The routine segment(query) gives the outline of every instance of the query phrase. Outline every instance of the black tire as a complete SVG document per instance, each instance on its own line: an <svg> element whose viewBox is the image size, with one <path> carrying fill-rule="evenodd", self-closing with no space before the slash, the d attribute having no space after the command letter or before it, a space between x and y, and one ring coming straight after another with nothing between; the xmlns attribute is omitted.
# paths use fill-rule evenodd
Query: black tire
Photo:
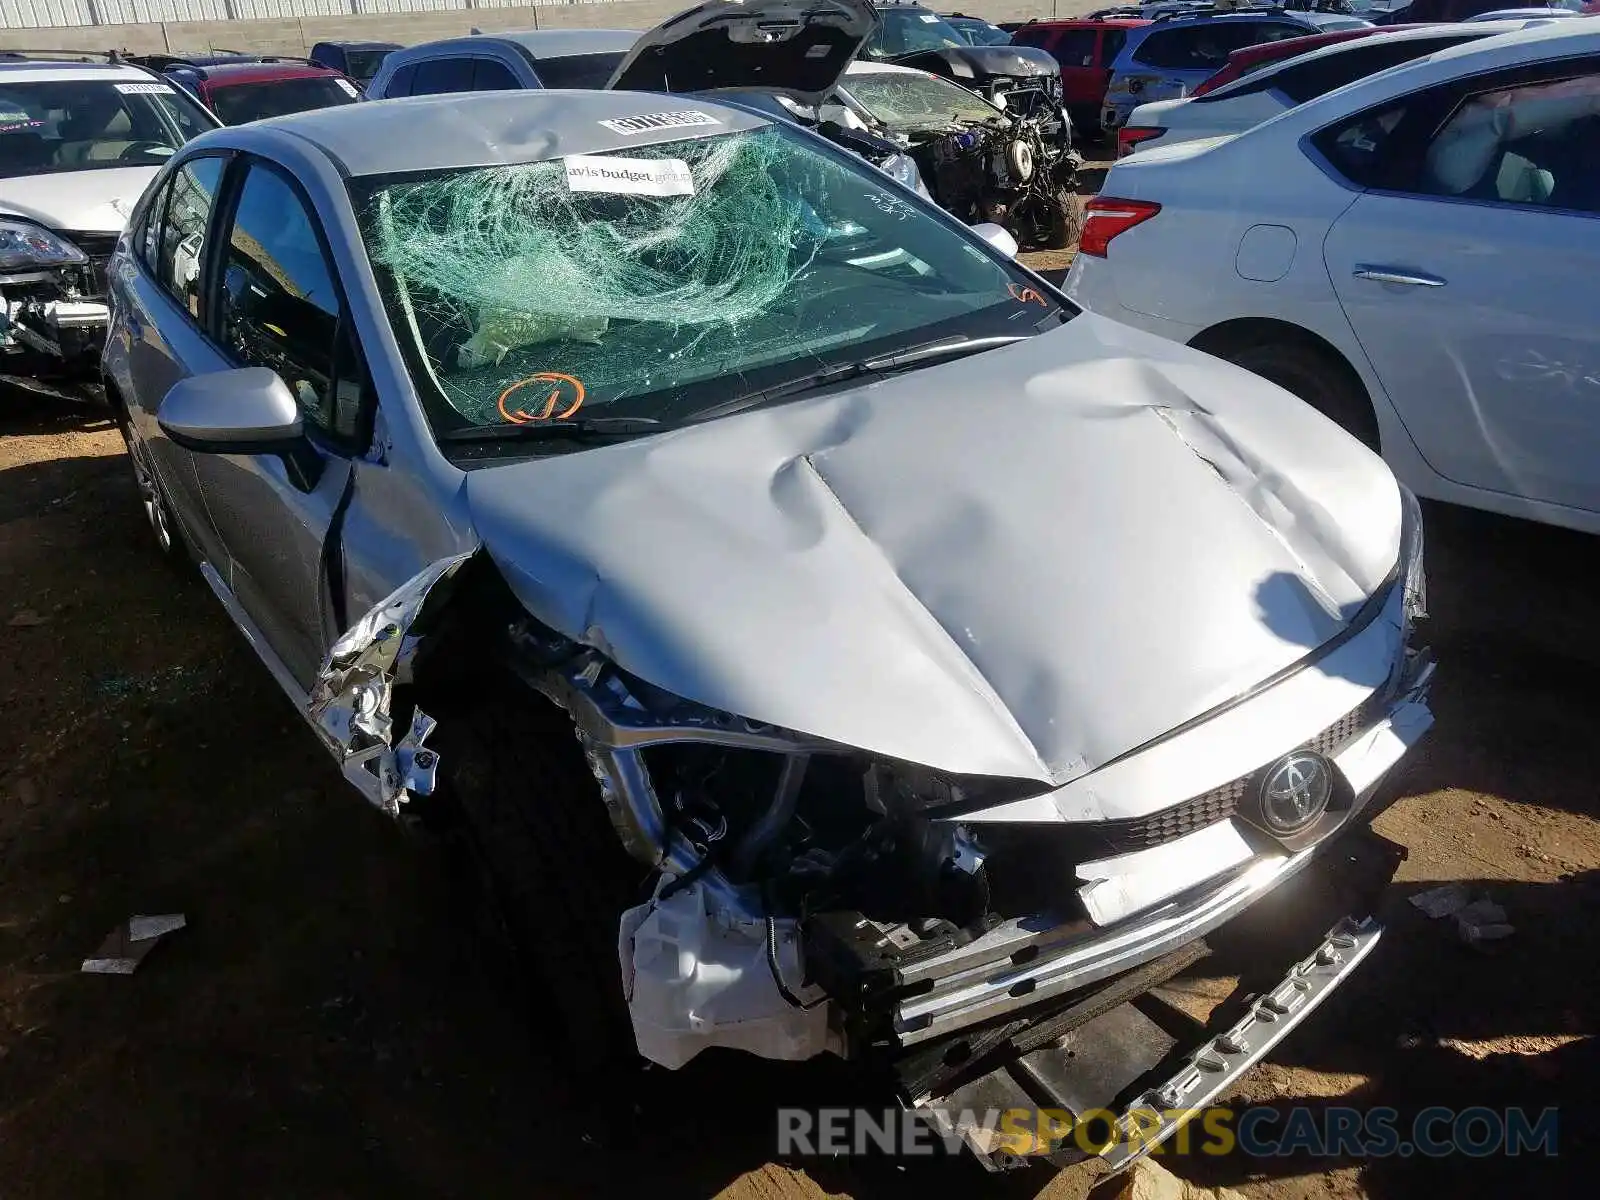
<svg viewBox="0 0 1600 1200"><path fill-rule="evenodd" d="M180 523L148 456L148 450L134 440L125 409L107 388L106 397L111 413L123 440L138 492L138 499L160 556L170 567L183 568L190 566L191 553Z"/></svg>
<svg viewBox="0 0 1600 1200"><path fill-rule="evenodd" d="M1370 402L1358 382L1351 379L1347 365L1315 347L1290 341L1264 341L1214 349L1210 351L1286 389L1332 420L1375 452L1380 450L1379 430Z"/></svg>
<svg viewBox="0 0 1600 1200"><path fill-rule="evenodd" d="M557 709L529 698L515 696L442 723L432 742L441 753L442 796L458 814L461 837L482 877L483 891L498 916L508 948L555 1025L549 1043L590 1084L634 1068L639 1062L623 988L617 948L621 913L640 899L640 884L649 871L624 853L569 719Z"/></svg>
<svg viewBox="0 0 1600 1200"><path fill-rule="evenodd" d="M1058 187L1052 191L1048 206L1049 224L1042 243L1046 249L1057 250L1066 249L1077 244L1081 236L1084 222L1084 199L1068 188Z"/></svg>

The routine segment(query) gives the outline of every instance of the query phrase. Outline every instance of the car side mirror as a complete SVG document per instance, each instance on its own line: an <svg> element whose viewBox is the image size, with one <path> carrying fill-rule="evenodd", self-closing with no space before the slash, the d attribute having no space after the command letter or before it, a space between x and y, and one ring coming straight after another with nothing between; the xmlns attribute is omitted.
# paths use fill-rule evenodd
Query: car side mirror
<svg viewBox="0 0 1600 1200"><path fill-rule="evenodd" d="M972 231L993 248L1008 258L1015 258L1019 250L1019 245L1013 236L1001 225L991 222L984 222L971 227Z"/></svg>
<svg viewBox="0 0 1600 1200"><path fill-rule="evenodd" d="M300 410L288 386L278 374L267 367L248 367L192 376L174 385L162 400L157 415L159 426L176 445L195 452L245 454L286 454L302 443L304 435Z"/></svg>

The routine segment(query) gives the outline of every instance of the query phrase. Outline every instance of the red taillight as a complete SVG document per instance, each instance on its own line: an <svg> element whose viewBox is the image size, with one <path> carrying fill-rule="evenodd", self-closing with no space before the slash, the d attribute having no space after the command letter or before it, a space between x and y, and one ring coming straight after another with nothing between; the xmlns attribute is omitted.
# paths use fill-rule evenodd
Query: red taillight
<svg viewBox="0 0 1600 1200"><path fill-rule="evenodd" d="M1122 199L1114 197L1097 196L1086 205L1086 218L1078 246L1079 253L1105 258L1110 240L1158 214L1162 207L1157 203Z"/></svg>
<svg viewBox="0 0 1600 1200"><path fill-rule="evenodd" d="M1130 154L1141 144L1161 136L1167 131L1160 127L1140 127L1126 126L1118 130L1118 157L1125 157Z"/></svg>

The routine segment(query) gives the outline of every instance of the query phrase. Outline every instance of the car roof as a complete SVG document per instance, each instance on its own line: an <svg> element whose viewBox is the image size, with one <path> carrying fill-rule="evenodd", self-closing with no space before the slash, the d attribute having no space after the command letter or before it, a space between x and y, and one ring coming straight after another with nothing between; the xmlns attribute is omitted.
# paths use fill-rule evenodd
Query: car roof
<svg viewBox="0 0 1600 1200"><path fill-rule="evenodd" d="M604 53L625 52L633 47L640 37L639 31L609 29L575 29L571 30L541 30L472 35L423 43L397 52L389 61L404 62L453 51L468 52L474 48L501 43L511 43L521 48L536 60Z"/></svg>
<svg viewBox="0 0 1600 1200"><path fill-rule="evenodd" d="M1488 71L1600 53L1600 22L1554 20L1461 43L1366 77L1310 101L1239 136L1245 138L1274 127L1316 129L1362 109L1438 84Z"/></svg>
<svg viewBox="0 0 1600 1200"><path fill-rule="evenodd" d="M1462 22L1423 23L1334 31L1309 35L1305 38L1285 39L1242 48L1230 54L1230 61L1255 61L1262 57L1273 57L1271 51L1306 43L1305 49L1282 55L1282 68L1328 57L1357 49L1355 43L1365 43L1370 37L1378 37L1384 44L1456 36L1464 42L1495 36L1495 31L1510 32L1520 29L1527 23L1524 19L1501 22L1486 22L1475 25ZM1236 82L1258 81L1272 72L1264 71L1243 76Z"/></svg>
<svg viewBox="0 0 1600 1200"><path fill-rule="evenodd" d="M1082 18L1042 19L1028 23L1020 27L1017 32L1032 28L1129 28L1155 24L1152 18L1119 17L1097 18Z"/></svg>
<svg viewBox="0 0 1600 1200"><path fill-rule="evenodd" d="M354 177L408 172L506 165L579 154L607 154L666 141L689 140L766 127L773 123L754 113L697 97L616 91L548 90L457 93L339 105L218 130L189 144L248 148L259 139L275 141L288 136L319 148L344 174ZM713 124L647 124L615 131L602 122L696 112Z"/></svg>
<svg viewBox="0 0 1600 1200"><path fill-rule="evenodd" d="M0 62L0 82L63 82L104 80L108 81L118 79L148 82L159 77L141 68L119 63L90 63L44 60L32 60L25 62Z"/></svg>
<svg viewBox="0 0 1600 1200"><path fill-rule="evenodd" d="M399 43L380 41L354 41L325 39L315 43L313 47L329 46L347 50L397 50L403 48Z"/></svg>
<svg viewBox="0 0 1600 1200"><path fill-rule="evenodd" d="M1290 59L1301 61L1323 51L1372 36L1397 37L1400 30L1411 28L1404 26L1372 26L1374 27L1309 33L1302 37L1282 39L1243 47L1228 54L1230 63L1247 65L1265 60Z"/></svg>
<svg viewBox="0 0 1600 1200"><path fill-rule="evenodd" d="M207 67L200 71L186 72L181 67L172 69L173 74L190 74L199 76L209 89L290 79L322 77L342 78L342 72L315 63L281 62L245 62Z"/></svg>
<svg viewBox="0 0 1600 1200"><path fill-rule="evenodd" d="M1291 10L1262 8L1215 12L1207 10L1192 12L1179 12L1151 23L1140 31L1147 35L1162 30L1252 21L1275 20L1304 26L1314 31L1318 23L1314 18L1327 17L1338 20L1359 19L1337 14L1321 14Z"/></svg>
<svg viewBox="0 0 1600 1200"><path fill-rule="evenodd" d="M1507 31L1447 48L1397 69L1415 73L1416 83L1398 89L1408 91L1432 81L1453 78L1461 73L1591 53L1600 51L1600 22L1531 19L1510 21ZM1389 71L1370 78L1387 81L1395 77Z"/></svg>

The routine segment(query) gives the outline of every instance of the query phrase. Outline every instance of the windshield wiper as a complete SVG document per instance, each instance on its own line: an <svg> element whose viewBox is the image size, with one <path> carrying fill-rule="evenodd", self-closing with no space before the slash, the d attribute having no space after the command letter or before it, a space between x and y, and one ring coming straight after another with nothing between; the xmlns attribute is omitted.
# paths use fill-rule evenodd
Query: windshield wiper
<svg viewBox="0 0 1600 1200"><path fill-rule="evenodd" d="M941 359L953 359L1005 345L1028 340L1033 335L997 335L985 337L948 339L916 346L865 361L859 364L868 374Z"/></svg>
<svg viewBox="0 0 1600 1200"><path fill-rule="evenodd" d="M452 430L439 435L439 441L447 443L468 443L494 441L597 440L657 431L663 423L655 417L596 416L569 420L534 421Z"/></svg>
<svg viewBox="0 0 1600 1200"><path fill-rule="evenodd" d="M787 399L844 381L892 371L940 359L953 359L1029 339L1032 335L1002 335L988 337L946 339L911 347L890 354L856 362L836 365L811 374L743 394L694 414L687 421L699 422L723 417L777 400Z"/></svg>

